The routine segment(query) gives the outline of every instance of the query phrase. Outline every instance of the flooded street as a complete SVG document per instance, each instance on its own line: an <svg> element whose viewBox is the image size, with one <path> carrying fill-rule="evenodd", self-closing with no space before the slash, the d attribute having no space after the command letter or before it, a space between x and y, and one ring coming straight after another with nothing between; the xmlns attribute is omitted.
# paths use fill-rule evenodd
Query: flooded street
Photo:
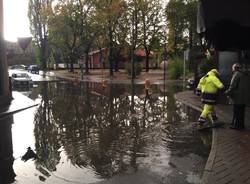
<svg viewBox="0 0 250 184"><path fill-rule="evenodd" d="M144 89L144 85L109 85L104 88L99 83L80 83L76 84L68 82L40 82L28 93L23 93L40 104L38 106L20 112L13 115L12 134L13 155L14 159L13 168L16 175L14 183L27 184L45 183L52 184L64 184L68 183L85 184L93 183L104 184L179 184L200 183L202 175L211 146L211 132L198 132L194 122L198 117L199 113L190 109L175 101L174 94L183 88L175 84L168 84L165 94L163 86L153 85L148 91ZM29 146L33 154L29 157L23 157Z"/></svg>

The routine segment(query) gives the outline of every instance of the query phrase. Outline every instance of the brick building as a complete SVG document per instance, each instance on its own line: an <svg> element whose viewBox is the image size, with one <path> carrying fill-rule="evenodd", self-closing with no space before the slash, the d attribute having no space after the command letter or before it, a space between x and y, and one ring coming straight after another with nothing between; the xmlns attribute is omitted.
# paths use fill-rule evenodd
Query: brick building
<svg viewBox="0 0 250 184"><path fill-rule="evenodd" d="M108 50L107 48L103 48L90 52L89 55L89 67L90 69L105 68L109 68L108 55ZM154 68L160 65L158 63L156 54L153 51L152 53L151 51L149 64L150 68ZM120 56L118 62L117 60L118 66L118 68L122 69L125 67L126 63L130 62L130 60L128 56ZM146 55L144 50L142 49L138 49L137 51L136 49L135 55L140 58L141 61L140 62L143 66L145 69L145 59ZM84 65L85 63L85 57L83 57L77 62ZM114 65L115 67L115 62Z"/></svg>

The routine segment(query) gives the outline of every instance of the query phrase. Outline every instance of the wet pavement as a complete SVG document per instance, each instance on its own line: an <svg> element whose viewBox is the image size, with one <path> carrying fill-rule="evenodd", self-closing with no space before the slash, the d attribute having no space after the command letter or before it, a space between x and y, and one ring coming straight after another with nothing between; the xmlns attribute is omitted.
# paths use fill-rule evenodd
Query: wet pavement
<svg viewBox="0 0 250 184"><path fill-rule="evenodd" d="M26 96L21 94L20 92L14 92L16 91L12 92L12 98L13 98L10 104L2 106L2 108L0 105L0 118L4 118L2 117L7 116L18 112L35 106L39 104L37 103Z"/></svg>
<svg viewBox="0 0 250 184"><path fill-rule="evenodd" d="M125 70L119 70L118 72L114 72L114 75L110 77L109 74L109 70L106 69L102 71L100 70L91 70L89 75L81 74L80 70L76 69L73 73L66 70L60 70L52 71L53 75L58 77L62 79L73 80L76 82L82 81L93 82L101 82L104 80L111 84L130 84L131 82L131 76L128 75ZM151 70L148 72L143 72L138 76L135 77L134 82L136 84L144 84L146 79L150 79L150 83L153 84L163 84L164 82L164 71L160 69L154 69L156 70ZM165 74L166 78L166 82L170 83L178 81L179 80L170 80L167 76L167 71Z"/></svg>
<svg viewBox="0 0 250 184"><path fill-rule="evenodd" d="M152 85L149 91L145 91L144 85L108 85L105 89L99 83L49 82L42 82L33 88L31 93L21 92L40 105L4 117L10 119L2 119L0 123L9 125L2 135L9 134L5 138L9 145L8 157L15 160L8 160L9 171L15 173L15 183L49 183L53 184L74 183L120 183L153 184L164 183L168 184L176 183L181 184L200 183L210 148L211 138L211 133L200 134L193 123L199 114L181 103L175 101L174 94L183 89L180 84L166 86L166 92L162 91L165 87L157 85ZM31 151L30 158L24 155L29 147ZM31 100L24 97L23 104ZM19 100L17 104L21 104Z"/></svg>
<svg viewBox="0 0 250 184"><path fill-rule="evenodd" d="M218 116L220 120L226 122L225 128L217 128L213 129L213 138L212 147L210 153L202 179L202 183L207 184L249 184L250 182L250 122L250 109L249 105L246 109L245 124L247 130L241 131L228 128L232 120L232 105L218 104L216 107L216 111ZM202 106L200 98L194 95L193 91L186 91L177 94L176 97L179 101L197 110L201 110Z"/></svg>
<svg viewBox="0 0 250 184"><path fill-rule="evenodd" d="M39 71L39 73L35 74L36 73L31 73L26 70L16 69L9 69L8 72L9 72L9 76L12 76L13 73L27 73L31 78L34 83L38 82L47 81L59 81L58 77L55 76L54 72L48 71L47 72Z"/></svg>

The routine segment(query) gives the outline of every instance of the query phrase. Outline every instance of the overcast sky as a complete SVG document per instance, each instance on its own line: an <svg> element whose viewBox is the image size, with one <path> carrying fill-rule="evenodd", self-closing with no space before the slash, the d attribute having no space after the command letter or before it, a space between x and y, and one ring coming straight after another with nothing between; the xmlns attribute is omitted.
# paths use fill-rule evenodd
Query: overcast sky
<svg viewBox="0 0 250 184"><path fill-rule="evenodd" d="M28 1L30 0L3 0L4 6L4 36L5 40L13 41L17 41L17 37L22 37L31 36L29 26L29 20L27 15L28 9ZM169 1L167 0L160 0L165 4Z"/></svg>
<svg viewBox="0 0 250 184"><path fill-rule="evenodd" d="M13 41L17 41L17 38L20 37L30 36L31 35L29 29L29 22L27 14L28 8L28 0L3 0L4 6L4 37L6 40Z"/></svg>

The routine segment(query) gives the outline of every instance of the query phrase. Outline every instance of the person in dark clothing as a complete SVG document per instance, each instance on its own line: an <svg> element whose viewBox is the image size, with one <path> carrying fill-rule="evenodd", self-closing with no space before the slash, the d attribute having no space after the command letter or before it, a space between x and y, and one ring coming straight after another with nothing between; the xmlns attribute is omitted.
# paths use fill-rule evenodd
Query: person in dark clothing
<svg viewBox="0 0 250 184"><path fill-rule="evenodd" d="M249 104L249 92L250 94L249 84L248 79L249 81L249 73L248 71L243 69L242 65L238 63L234 63L236 64L233 64L232 69L233 74L231 80L229 88L225 92L225 94L229 96L232 100L233 106L233 118L230 129L231 128L241 130L245 129L245 123L244 125L245 115L245 107L248 102Z"/></svg>

